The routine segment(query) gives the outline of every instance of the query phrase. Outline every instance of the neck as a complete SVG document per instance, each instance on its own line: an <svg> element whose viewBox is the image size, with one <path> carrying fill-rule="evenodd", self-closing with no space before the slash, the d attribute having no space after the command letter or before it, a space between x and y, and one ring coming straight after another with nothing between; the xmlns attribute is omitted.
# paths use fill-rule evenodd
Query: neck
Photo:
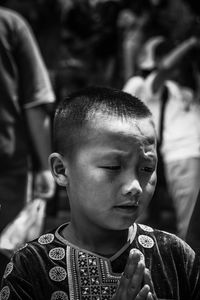
<svg viewBox="0 0 200 300"><path fill-rule="evenodd" d="M62 233L66 240L80 248L96 253L103 255L111 255L115 253L122 248L122 247L127 241L128 233L128 229L119 231L113 230L108 230L100 228L93 227L88 229L83 226L76 226L72 222L66 227L65 227Z"/></svg>

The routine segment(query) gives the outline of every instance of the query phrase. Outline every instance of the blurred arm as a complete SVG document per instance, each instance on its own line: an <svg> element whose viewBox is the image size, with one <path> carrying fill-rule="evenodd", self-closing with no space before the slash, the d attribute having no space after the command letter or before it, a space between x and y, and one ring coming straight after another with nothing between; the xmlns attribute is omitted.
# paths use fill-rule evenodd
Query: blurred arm
<svg viewBox="0 0 200 300"><path fill-rule="evenodd" d="M26 119L31 140L33 147L33 151L35 154L37 161L37 171L34 178L35 184L35 197L49 198L53 196L55 189L55 183L51 173L49 169L48 162L48 157L51 152L51 126L50 117L42 105L35 107L26 109L25 112Z"/></svg>
<svg viewBox="0 0 200 300"><path fill-rule="evenodd" d="M164 82L169 76L173 70L189 51L195 47L199 46L200 44L198 39L194 37L192 37L183 42L174 49L161 60L158 66L158 73L153 83L153 92L157 92Z"/></svg>

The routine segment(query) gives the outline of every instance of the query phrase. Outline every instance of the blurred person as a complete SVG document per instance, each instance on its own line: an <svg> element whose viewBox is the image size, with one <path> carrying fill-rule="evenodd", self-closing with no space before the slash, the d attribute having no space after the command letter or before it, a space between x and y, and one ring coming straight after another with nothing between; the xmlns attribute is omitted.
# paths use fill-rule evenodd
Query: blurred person
<svg viewBox="0 0 200 300"><path fill-rule="evenodd" d="M188 37L194 28L193 27L195 16L187 5L181 0L174 1L172 0L143 0L133 1L125 0L126 4L125 9L122 10L119 15L119 25L122 29L123 34L122 43L122 59L123 61L122 66L124 83L132 76L136 75L138 71L137 59L139 56L143 45L150 37L154 36L161 35L177 44ZM177 15L181 15L181 18L177 18Z"/></svg>
<svg viewBox="0 0 200 300"><path fill-rule="evenodd" d="M120 13L118 17L118 26L122 33L122 60L123 82L125 82L137 72L137 58L144 42L145 38L145 34L144 27L147 22L150 15L149 13L145 12L138 16L130 9L123 9Z"/></svg>
<svg viewBox="0 0 200 300"><path fill-rule="evenodd" d="M52 108L55 98L51 85L48 74L39 50L36 40L30 27L24 19L17 13L11 10L1 7L0 10L0 110L0 201L1 205L0 220L0 233L18 215L27 200L28 195L30 196L48 199L52 197L54 193L55 185L48 166L48 156L51 150L51 132L50 123ZM28 182L28 175L33 173L33 192Z"/></svg>
<svg viewBox="0 0 200 300"><path fill-rule="evenodd" d="M160 30L161 26L156 26L157 19L153 17L156 5L149 0L139 1L134 1L124 0L124 6L121 10L118 16L118 27L121 34L121 56L123 77L123 83L127 81L130 77L135 75L137 71L137 58L141 50L143 44L148 37L150 31L152 33L159 29Z"/></svg>
<svg viewBox="0 0 200 300"><path fill-rule="evenodd" d="M118 54L119 44L117 22L117 17L121 7L121 0L92 1L88 0L64 1L60 0L57 6L60 11L61 28L62 54L63 59L62 64L62 71L60 72L66 85L69 81L69 89L72 84L71 92L76 89L73 87L79 87L79 83L82 84L82 87L94 84L112 86L117 86L120 80L119 75L116 71L118 67ZM68 80L69 76L69 70L72 80ZM66 77L62 76L62 73L65 74L66 71ZM65 81L65 77L68 79Z"/></svg>
<svg viewBox="0 0 200 300"><path fill-rule="evenodd" d="M199 93L199 73L196 69L196 65L188 55L192 53L192 49L199 49L200 44L198 39L194 37L189 38L176 47L171 46L161 35L150 39L145 43L140 55L138 63L141 69L141 75L130 78L124 86L123 90L143 99L153 113L158 139L160 131L159 125L161 116L161 107L164 108L163 135L163 140L160 151L163 157L167 187L175 209L177 222L177 232L180 237L185 238L189 222L196 200L199 188L200 168L200 131L199 120L200 116ZM167 93L166 102L166 106L162 106L164 91Z"/></svg>
<svg viewBox="0 0 200 300"><path fill-rule="evenodd" d="M196 253L200 256L200 228L199 224L200 212L200 193L199 191L196 203L190 220L186 237L186 242L194 249Z"/></svg>

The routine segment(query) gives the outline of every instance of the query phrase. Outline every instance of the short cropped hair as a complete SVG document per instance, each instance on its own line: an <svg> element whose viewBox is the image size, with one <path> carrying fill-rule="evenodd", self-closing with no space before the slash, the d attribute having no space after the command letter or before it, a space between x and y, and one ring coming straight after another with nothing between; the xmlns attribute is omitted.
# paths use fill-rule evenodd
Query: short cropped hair
<svg viewBox="0 0 200 300"><path fill-rule="evenodd" d="M106 87L88 87L86 88L68 95L65 99L58 104L55 114L54 121L54 151L58 152L63 155L69 155L75 152L74 146L77 145L85 124L95 119L95 113L101 112L108 116L116 116L123 119L125 118L138 119L152 117L151 113L147 106L139 99L123 91Z"/></svg>

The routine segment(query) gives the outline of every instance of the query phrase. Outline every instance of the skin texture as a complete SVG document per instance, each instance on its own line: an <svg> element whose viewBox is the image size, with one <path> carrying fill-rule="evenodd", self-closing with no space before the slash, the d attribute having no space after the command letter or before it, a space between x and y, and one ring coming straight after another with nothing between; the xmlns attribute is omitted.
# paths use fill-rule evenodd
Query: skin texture
<svg viewBox="0 0 200 300"><path fill-rule="evenodd" d="M90 121L84 130L81 140L78 141L79 146L74 153L74 158L69 160L58 153L51 154L50 161L53 175L58 184L66 187L70 203L71 211L71 219L70 223L64 230L62 234L66 239L79 247L105 255L116 252L123 246L127 239L128 229L133 223L149 202L154 192L156 181L156 167L157 163L155 130L151 119L147 118L135 120L131 119L122 119L117 117L98 114L93 121ZM128 279L123 276L114 300L123 299L151 299L150 286L150 280L145 268L144 262L138 262L138 257L134 255L129 258L127 263ZM130 288L132 294L125 292L128 286L135 285L134 289ZM146 278L147 284L143 278Z"/></svg>

